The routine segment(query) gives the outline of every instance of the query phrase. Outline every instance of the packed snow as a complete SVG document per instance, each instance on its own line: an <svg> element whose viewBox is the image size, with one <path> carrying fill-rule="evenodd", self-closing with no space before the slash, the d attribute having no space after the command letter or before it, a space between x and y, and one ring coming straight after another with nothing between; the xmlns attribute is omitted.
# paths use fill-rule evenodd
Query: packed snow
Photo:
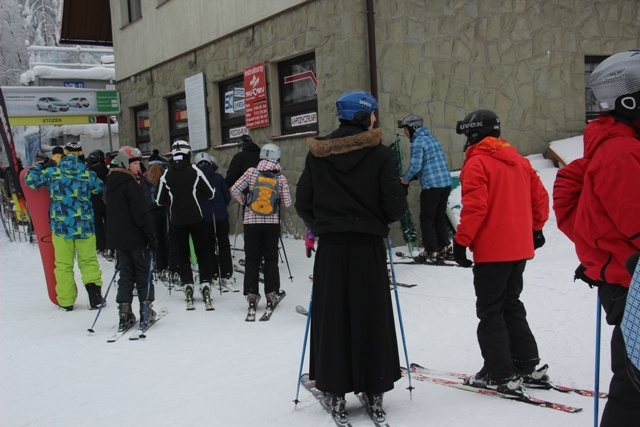
<svg viewBox="0 0 640 427"><path fill-rule="evenodd" d="M283 238L293 281L284 261L280 267L282 288L288 293L268 322L245 323L246 303L241 293L213 294L215 310L207 313L201 300L196 299L196 311L186 311L182 292L170 291L161 283L156 283L156 308L167 307L170 313L150 329L146 340L130 341L125 337L114 344L105 341L115 331L117 322L116 285L108 294L108 304L96 322L93 335L89 332L98 311L88 309L87 293L81 288L74 312L62 312L49 301L37 245L9 241L3 233L0 239L0 271L4 296L0 301L1 338L0 363L0 426L57 426L64 425L119 426L334 426L334 422L307 390L296 387L307 318L295 311L296 305L309 306L313 260L305 257L304 242L290 238ZM557 228L553 211L544 229L546 244L527 265L523 297L530 325L538 343L543 363L550 364L549 375L558 384L586 388L594 388L596 292L581 282L573 282L573 273L578 264L572 244ZM475 299L471 269L417 265L395 265L397 281L418 284L414 288L398 288L398 292L409 360L434 369L475 373L483 364L476 339ZM584 408L582 412L571 414L413 380L413 393L408 392L409 380L403 377L385 397L388 424L395 426L499 426L548 426L581 427L593 424L594 399L555 391L531 390L533 396ZM600 390L607 391L610 378L609 355L610 326L602 325ZM540 155L530 157L550 194L557 169ZM372 426L356 396L348 394L346 405L354 426ZM114 263L101 259L105 292L114 272ZM401 362L405 364L400 325L396 318ZM403 242L395 241L394 251L408 251ZM243 251L235 251L236 264L243 256ZM236 279L241 287L243 276L236 272ZM258 317L264 309L264 297L259 307ZM302 371L308 371L308 353ZM237 237L237 246L242 248L242 236ZM600 400L600 413L606 401Z"/></svg>

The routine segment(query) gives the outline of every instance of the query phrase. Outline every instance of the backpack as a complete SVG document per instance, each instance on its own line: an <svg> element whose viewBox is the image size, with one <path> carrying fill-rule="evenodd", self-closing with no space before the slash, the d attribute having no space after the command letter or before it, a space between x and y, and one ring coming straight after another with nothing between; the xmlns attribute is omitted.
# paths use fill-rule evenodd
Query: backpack
<svg viewBox="0 0 640 427"><path fill-rule="evenodd" d="M278 182L277 178L280 173L268 171L259 171L253 188L249 192L247 196L247 205L256 215L271 215L276 213L279 205Z"/></svg>

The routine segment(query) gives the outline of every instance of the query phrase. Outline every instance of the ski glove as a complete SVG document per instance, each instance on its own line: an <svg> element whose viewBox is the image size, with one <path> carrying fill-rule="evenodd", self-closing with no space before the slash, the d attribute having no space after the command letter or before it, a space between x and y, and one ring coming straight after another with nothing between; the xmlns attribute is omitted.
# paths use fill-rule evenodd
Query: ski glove
<svg viewBox="0 0 640 427"><path fill-rule="evenodd" d="M533 238L534 250L539 248L543 246L544 245L546 241L544 236L542 230L537 231L535 229L533 232Z"/></svg>
<svg viewBox="0 0 640 427"><path fill-rule="evenodd" d="M305 239L305 249L307 258L310 258L315 250L315 237L307 228L307 231Z"/></svg>
<svg viewBox="0 0 640 427"><path fill-rule="evenodd" d="M463 267L469 267L474 263L468 259L466 255L466 249L468 248L459 244L454 240L453 245L453 257L456 263Z"/></svg>

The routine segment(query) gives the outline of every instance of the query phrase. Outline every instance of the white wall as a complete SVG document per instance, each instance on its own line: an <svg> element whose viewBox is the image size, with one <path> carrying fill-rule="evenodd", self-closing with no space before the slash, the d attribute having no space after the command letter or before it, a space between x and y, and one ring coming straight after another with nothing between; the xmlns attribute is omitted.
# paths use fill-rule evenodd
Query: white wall
<svg viewBox="0 0 640 427"><path fill-rule="evenodd" d="M153 66L218 38L296 5L308 2L310 0L171 0L167 1L151 0L142 0L142 19L128 24L121 19L126 14L127 0L110 0L111 13L116 70L116 79L121 80Z"/></svg>

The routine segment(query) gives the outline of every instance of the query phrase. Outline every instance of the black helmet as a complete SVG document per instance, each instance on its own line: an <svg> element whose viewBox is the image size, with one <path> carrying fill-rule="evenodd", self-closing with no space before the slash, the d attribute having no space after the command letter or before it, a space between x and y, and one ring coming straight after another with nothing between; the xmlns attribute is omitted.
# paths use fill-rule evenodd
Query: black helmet
<svg viewBox="0 0 640 427"><path fill-rule="evenodd" d="M414 132L419 128L423 126L423 117L413 114L411 114L398 121L398 128L402 128L407 127L411 136L413 136Z"/></svg>
<svg viewBox="0 0 640 427"><path fill-rule="evenodd" d="M105 163L105 154L102 150L98 149L96 149L91 152L88 157L88 161L90 164L94 164Z"/></svg>
<svg viewBox="0 0 640 427"><path fill-rule="evenodd" d="M464 152L471 145L475 144L487 136L500 137L500 121L498 117L493 111L482 109L474 111L469 114L462 120L457 122L456 130L457 134L461 134L467 136L467 141L464 147Z"/></svg>
<svg viewBox="0 0 640 427"><path fill-rule="evenodd" d="M636 50L617 53L611 56L595 67L589 78L587 85L587 93L589 100L599 106L601 110L616 116L634 120L640 119L640 51Z"/></svg>

